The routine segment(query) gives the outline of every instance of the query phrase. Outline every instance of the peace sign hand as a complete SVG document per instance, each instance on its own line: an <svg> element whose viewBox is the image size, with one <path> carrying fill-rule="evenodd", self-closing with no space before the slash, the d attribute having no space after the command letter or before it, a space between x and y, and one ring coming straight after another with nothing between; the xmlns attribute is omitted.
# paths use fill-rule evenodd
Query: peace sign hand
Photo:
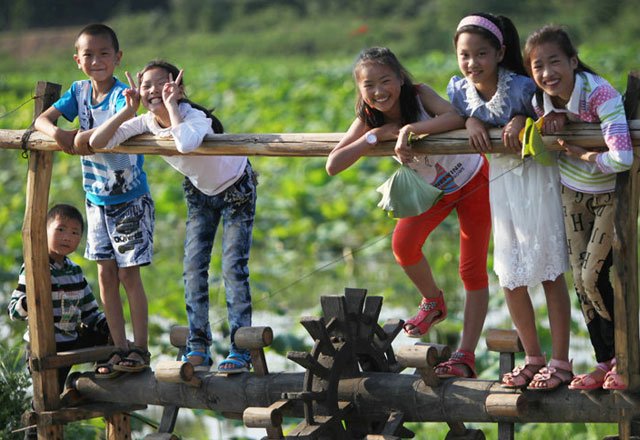
<svg viewBox="0 0 640 440"><path fill-rule="evenodd" d="M126 100L126 108L131 114L131 116L135 115L139 107L141 98L139 89L141 81L142 75L139 71L137 74L137 85L128 71L126 71L125 74L128 80L130 87L123 92Z"/></svg>
<svg viewBox="0 0 640 440"><path fill-rule="evenodd" d="M163 85L162 93L162 97L163 101L167 107L177 107L178 103L184 97L183 88L181 82L183 75L184 70L182 68L174 82L173 76L169 72L169 81Z"/></svg>

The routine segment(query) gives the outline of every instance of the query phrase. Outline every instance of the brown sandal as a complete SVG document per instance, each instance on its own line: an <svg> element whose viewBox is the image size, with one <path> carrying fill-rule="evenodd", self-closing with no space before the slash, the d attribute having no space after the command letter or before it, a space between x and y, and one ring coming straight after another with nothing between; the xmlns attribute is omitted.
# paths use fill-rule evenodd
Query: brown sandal
<svg viewBox="0 0 640 440"><path fill-rule="evenodd" d="M555 359L551 359L548 366L541 368L537 374L533 378L527 387L527 390L538 391L550 391L556 389L560 386L571 382L574 376L572 370L572 362L563 361Z"/></svg>
<svg viewBox="0 0 640 440"><path fill-rule="evenodd" d="M128 351L125 357L113 366L113 369L120 372L136 373L144 371L149 368L150 360L150 352L139 347L135 347ZM133 357L132 355L138 355Z"/></svg>
<svg viewBox="0 0 640 440"><path fill-rule="evenodd" d="M546 357L542 355L540 356L525 356L525 364L523 365L516 366L511 372L507 373L503 376L501 386L508 389L523 389L527 387L539 370L546 366Z"/></svg>
<svg viewBox="0 0 640 440"><path fill-rule="evenodd" d="M126 353L121 350L114 350L109 356L108 361L101 363L96 364L94 371L94 377L97 379L111 379L119 376L122 373L114 367L125 358ZM108 370L104 372L102 370Z"/></svg>

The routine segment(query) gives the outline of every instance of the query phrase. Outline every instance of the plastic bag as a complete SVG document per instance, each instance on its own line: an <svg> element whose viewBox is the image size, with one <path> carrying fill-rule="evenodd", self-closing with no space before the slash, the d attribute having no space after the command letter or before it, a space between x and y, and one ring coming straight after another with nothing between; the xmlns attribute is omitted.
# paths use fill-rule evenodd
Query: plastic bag
<svg viewBox="0 0 640 440"><path fill-rule="evenodd" d="M388 212L388 215L393 218L403 218L415 216L421 214L431 208L443 195L443 191L429 184L422 178L418 175L416 171L403 164L389 179L375 190L381 194L382 198L377 206Z"/></svg>
<svg viewBox="0 0 640 440"><path fill-rule="evenodd" d="M548 151L543 142L540 132L542 126L543 118L541 118L537 121L534 121L531 117L527 117L525 126L521 132L520 135L523 146L522 151L522 156L523 160L526 156L531 156L540 164L547 166L553 165L554 161L553 155Z"/></svg>

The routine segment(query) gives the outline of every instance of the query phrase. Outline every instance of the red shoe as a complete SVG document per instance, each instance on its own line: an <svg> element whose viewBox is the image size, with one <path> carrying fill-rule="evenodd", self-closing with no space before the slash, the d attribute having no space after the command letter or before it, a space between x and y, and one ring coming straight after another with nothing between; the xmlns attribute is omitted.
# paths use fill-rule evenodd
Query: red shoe
<svg viewBox="0 0 640 440"><path fill-rule="evenodd" d="M418 338L427 333L432 326L444 320L447 315L447 310L442 291L440 291L438 297L434 298L423 298L418 308L418 314L414 317L406 321L403 327L404 331L409 337ZM426 319L435 315L435 318L429 321ZM417 333L412 332L417 329ZM413 326L408 329L407 326Z"/></svg>
<svg viewBox="0 0 640 440"><path fill-rule="evenodd" d="M458 350L451 355L450 359L437 365L435 368L436 375L440 378L449 378L453 377L468 378L476 378L477 376L475 369L475 356L473 352L462 350ZM468 366L468 371L465 369L460 367L460 365Z"/></svg>

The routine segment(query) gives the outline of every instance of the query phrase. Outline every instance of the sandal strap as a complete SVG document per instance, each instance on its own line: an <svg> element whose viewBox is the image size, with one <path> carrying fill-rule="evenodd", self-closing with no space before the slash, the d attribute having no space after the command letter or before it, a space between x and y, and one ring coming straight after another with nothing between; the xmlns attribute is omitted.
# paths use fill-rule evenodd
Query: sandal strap
<svg viewBox="0 0 640 440"><path fill-rule="evenodd" d="M475 355L473 352L465 350L457 350L451 355L450 359L458 363L463 363L469 366L469 363L475 364Z"/></svg>
<svg viewBox="0 0 640 440"><path fill-rule="evenodd" d="M251 362L251 357L249 352L230 350L230 352L228 356L227 355L227 359L232 359L241 361L247 363L245 364L250 364Z"/></svg>
<svg viewBox="0 0 640 440"><path fill-rule="evenodd" d="M595 368L600 370L606 373L610 371L613 366L613 362L611 361L608 361L604 362L600 362L596 364Z"/></svg>
<svg viewBox="0 0 640 440"><path fill-rule="evenodd" d="M572 361L564 361L555 359L551 359L548 365L548 367L554 368L558 370L562 370L568 372L572 374Z"/></svg>
<svg viewBox="0 0 640 440"><path fill-rule="evenodd" d="M546 366L546 357L544 354L537 356L525 356L525 360L524 365L519 365L514 368L510 373L505 373L512 378L522 375L528 380L531 380L540 370Z"/></svg>
<svg viewBox="0 0 640 440"><path fill-rule="evenodd" d="M441 309L444 303L444 299L443 292L439 290L439 296L434 298L423 298L418 307L418 310L421 311L428 312Z"/></svg>
<svg viewBox="0 0 640 440"><path fill-rule="evenodd" d="M234 350L230 350L228 356L219 363L217 367L230 364L238 368L250 368L251 362L251 357L249 352L242 352Z"/></svg>
<svg viewBox="0 0 640 440"><path fill-rule="evenodd" d="M132 362L141 363L145 365L149 365L151 355L149 351L139 347L134 347L129 350L123 360L127 362ZM130 354L138 354L142 358L142 362L138 361L140 360L130 358Z"/></svg>
<svg viewBox="0 0 640 440"><path fill-rule="evenodd" d="M210 353L202 351L196 350L187 353L182 356L182 361L185 362L189 362L189 358L197 356L202 358L202 362L196 366L206 365L210 366L212 365L212 361Z"/></svg>
<svg viewBox="0 0 640 440"><path fill-rule="evenodd" d="M111 352L108 356L104 362L97 363L96 367L102 367L115 364L114 362L111 362L112 358L117 355L121 358L118 362L126 357L128 351L120 349L116 349Z"/></svg>
<svg viewBox="0 0 640 440"><path fill-rule="evenodd" d="M525 356L525 366L529 365L534 366L545 366L547 362L546 357L543 353L543 355L537 356Z"/></svg>
<svg viewBox="0 0 640 440"><path fill-rule="evenodd" d="M448 360L437 365L436 368L450 368L460 364L464 365L470 369L471 375L470 377L473 378L478 377L475 368L475 353L465 350L456 350L450 357Z"/></svg>

